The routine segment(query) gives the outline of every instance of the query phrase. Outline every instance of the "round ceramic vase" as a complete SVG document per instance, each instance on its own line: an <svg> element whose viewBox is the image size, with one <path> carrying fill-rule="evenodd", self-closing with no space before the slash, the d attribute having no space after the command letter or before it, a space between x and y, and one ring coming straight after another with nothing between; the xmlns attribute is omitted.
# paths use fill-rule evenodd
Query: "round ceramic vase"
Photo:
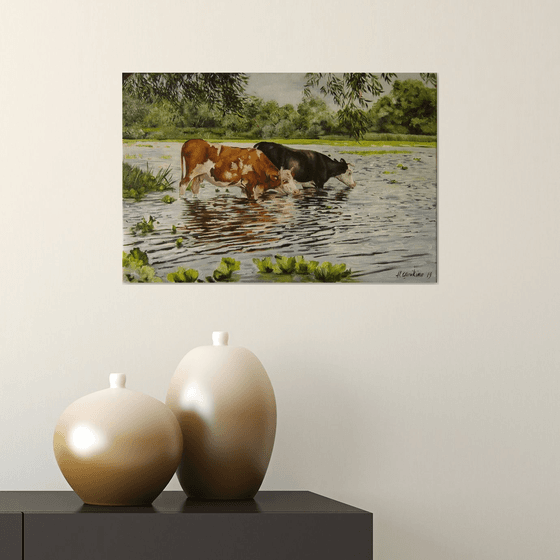
<svg viewBox="0 0 560 560"><path fill-rule="evenodd" d="M180 424L183 436L183 454L177 473L181 485L188 497L199 499L252 499L262 484L271 457L276 431L276 402L270 379L258 358L246 348L228 346L228 332L213 332L213 346L204 346L193 349L180 362L170 383L166 403L175 414Z"/></svg>
<svg viewBox="0 0 560 560"><path fill-rule="evenodd" d="M182 434L178 423L172 411L160 401L143 393L125 389L126 375L120 374L110 374L110 388L99 391L78 399L65 410L58 421L54 435L54 452L60 470L72 488L86 504L120 506L150 505L170 481L181 459L182 445Z"/></svg>

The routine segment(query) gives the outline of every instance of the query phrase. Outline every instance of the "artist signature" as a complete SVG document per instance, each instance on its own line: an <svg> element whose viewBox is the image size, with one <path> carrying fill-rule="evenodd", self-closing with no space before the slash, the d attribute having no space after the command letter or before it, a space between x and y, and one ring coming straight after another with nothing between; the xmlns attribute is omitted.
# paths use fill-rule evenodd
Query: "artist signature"
<svg viewBox="0 0 560 560"><path fill-rule="evenodd" d="M432 272L424 272L418 271L414 268L411 272L405 271L399 271L396 275L397 278L405 278L409 277L422 278L430 279L432 276Z"/></svg>

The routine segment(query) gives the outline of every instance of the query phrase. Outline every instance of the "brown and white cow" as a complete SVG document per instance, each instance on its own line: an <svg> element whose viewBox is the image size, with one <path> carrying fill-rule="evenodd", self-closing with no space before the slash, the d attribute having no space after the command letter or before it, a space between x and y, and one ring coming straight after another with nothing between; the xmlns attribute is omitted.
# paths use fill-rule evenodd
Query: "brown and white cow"
<svg viewBox="0 0 560 560"><path fill-rule="evenodd" d="M282 169L278 170L261 151L253 148L240 148L210 143L201 139L191 139L183 144L181 152L181 179L179 188L180 196L184 196L189 184L194 195L198 194L202 180L206 180L219 187L227 187L236 186L242 188L246 193L248 198L258 199L265 191L272 189L285 194L297 191L291 171Z"/></svg>

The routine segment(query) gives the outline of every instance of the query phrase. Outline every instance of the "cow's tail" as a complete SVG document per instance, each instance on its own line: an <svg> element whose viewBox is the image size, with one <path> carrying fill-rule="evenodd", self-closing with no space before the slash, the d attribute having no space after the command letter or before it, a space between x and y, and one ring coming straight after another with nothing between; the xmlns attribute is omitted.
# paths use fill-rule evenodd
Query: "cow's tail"
<svg viewBox="0 0 560 560"><path fill-rule="evenodd" d="M181 197L185 196L186 192L186 187L184 183L184 182L186 178L184 175L184 166L186 166L185 149L185 147L186 143L182 146L180 158L181 168L181 177L179 185L179 193L180 197Z"/></svg>
<svg viewBox="0 0 560 560"><path fill-rule="evenodd" d="M180 161L181 165L181 183L184 177L184 153L182 148L181 153Z"/></svg>

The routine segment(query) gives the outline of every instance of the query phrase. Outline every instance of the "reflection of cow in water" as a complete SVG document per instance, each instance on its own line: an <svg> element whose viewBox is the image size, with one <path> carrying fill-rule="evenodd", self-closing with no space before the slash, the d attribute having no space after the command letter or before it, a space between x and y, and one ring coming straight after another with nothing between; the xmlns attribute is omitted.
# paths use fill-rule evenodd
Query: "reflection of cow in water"
<svg viewBox="0 0 560 560"><path fill-rule="evenodd" d="M277 169L261 151L253 148L239 148L209 143L201 139L192 139L183 144L181 152L181 169L180 196L184 196L189 183L193 194L198 194L201 181L206 180L217 186L224 187L238 186L246 192L248 198L258 199L265 191L272 189L284 193L291 193L297 190L291 172L287 170Z"/></svg>
<svg viewBox="0 0 560 560"><path fill-rule="evenodd" d="M343 158L339 161L334 160L323 154L315 151L290 148L283 145L271 142L261 142L256 144L255 148L264 152L275 166L291 170L296 181L300 183L313 182L316 187L322 188L329 178L334 177L351 188L356 186L348 163Z"/></svg>

